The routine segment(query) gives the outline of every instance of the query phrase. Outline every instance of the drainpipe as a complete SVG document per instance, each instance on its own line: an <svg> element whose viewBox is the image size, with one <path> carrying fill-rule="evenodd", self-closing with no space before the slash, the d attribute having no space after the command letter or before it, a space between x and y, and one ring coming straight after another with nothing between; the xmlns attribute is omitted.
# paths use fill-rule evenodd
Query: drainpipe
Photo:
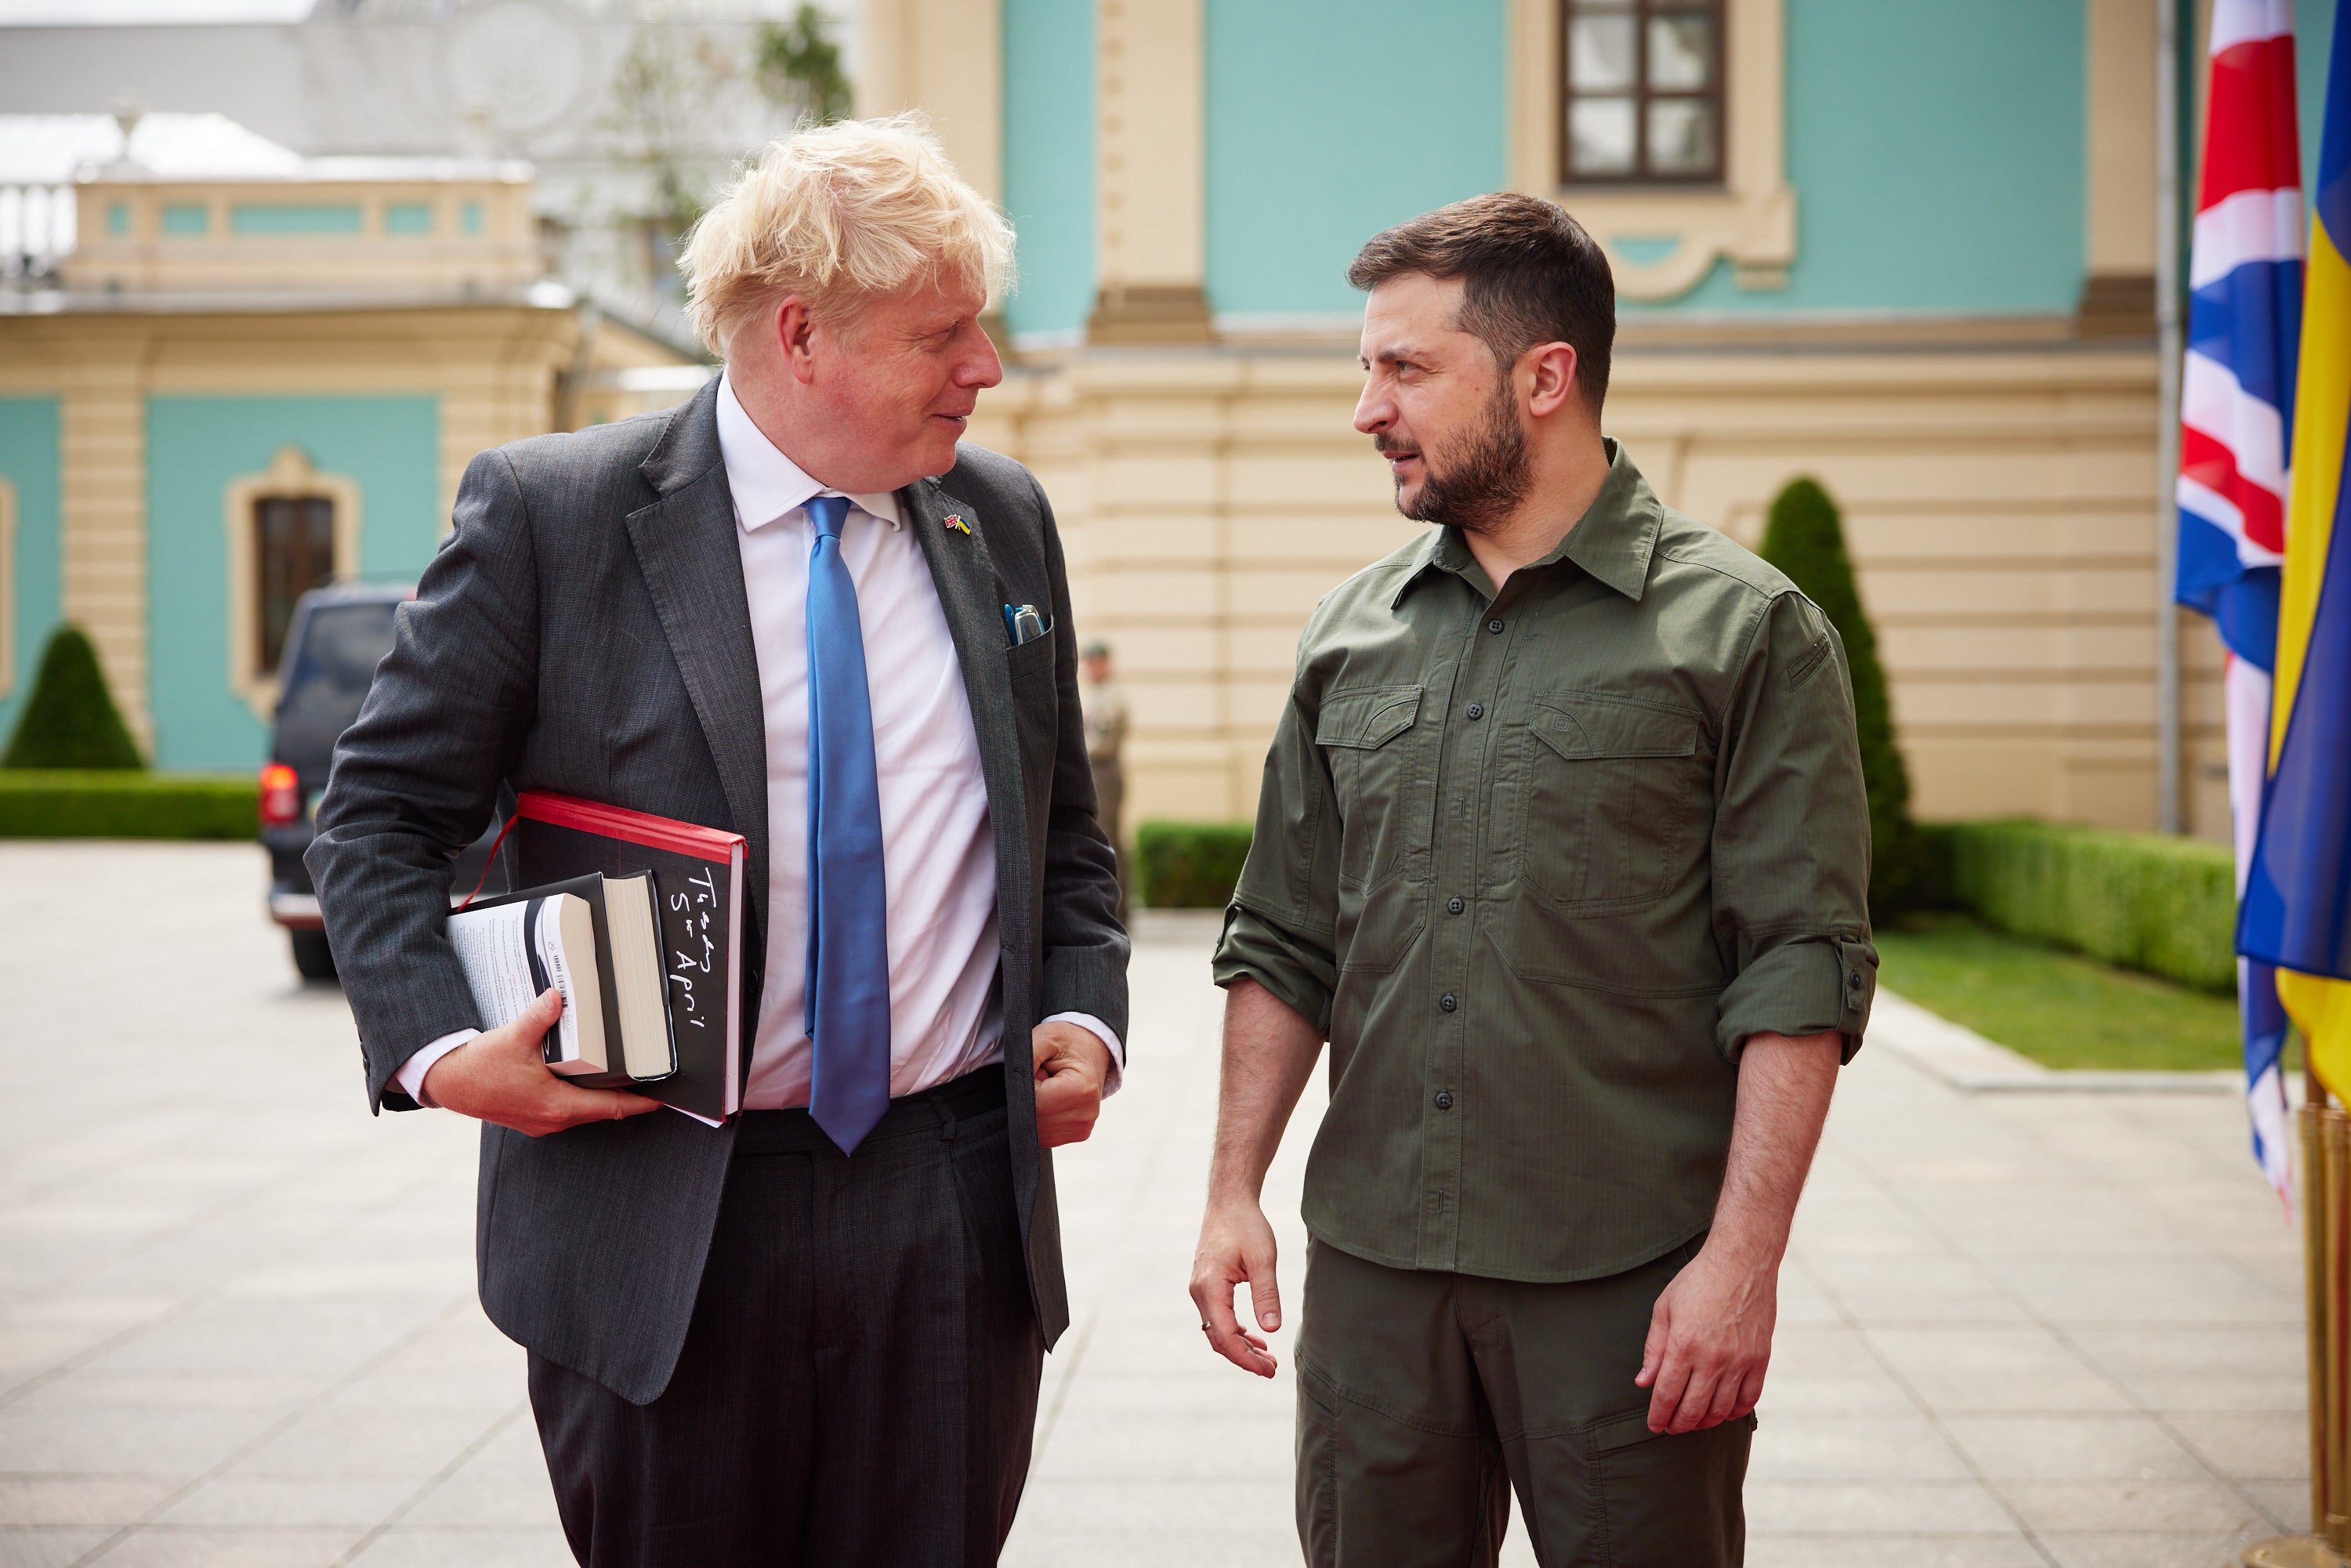
<svg viewBox="0 0 2351 1568"><path fill-rule="evenodd" d="M2158 339L2158 398L2157 444L2157 633L2158 822L2161 832L2175 834L2182 831L2181 783L2182 765L2179 622L2175 598L2178 539L2177 487L2180 380L2183 341L2179 282L2180 193L2179 0L2158 0L2157 121L2156 285Z"/></svg>

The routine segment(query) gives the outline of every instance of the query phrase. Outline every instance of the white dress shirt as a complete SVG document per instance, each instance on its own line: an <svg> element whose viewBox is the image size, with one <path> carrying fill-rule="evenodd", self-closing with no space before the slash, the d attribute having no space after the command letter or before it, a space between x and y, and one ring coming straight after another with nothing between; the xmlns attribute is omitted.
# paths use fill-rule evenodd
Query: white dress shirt
<svg viewBox="0 0 2351 1568"><path fill-rule="evenodd" d="M891 494L852 496L841 549L857 591L873 729L883 848L891 989L893 1097L915 1093L1003 1059L995 849L978 747L959 662L923 549ZM768 779L769 862L768 957L744 1106L750 1110L808 1105L813 1048L804 1030L808 901L806 873L808 725L805 606L813 530L804 503L829 490L805 473L758 430L723 376L716 407L719 444L738 526L737 538L762 690ZM422 1104L423 1078L441 1056L475 1036L470 1030L436 1040L402 1064L395 1082ZM1123 1045L1106 1023L1087 1014L1059 1013L1043 1021L1072 1021L1101 1038L1113 1057L1106 1093L1118 1086Z"/></svg>

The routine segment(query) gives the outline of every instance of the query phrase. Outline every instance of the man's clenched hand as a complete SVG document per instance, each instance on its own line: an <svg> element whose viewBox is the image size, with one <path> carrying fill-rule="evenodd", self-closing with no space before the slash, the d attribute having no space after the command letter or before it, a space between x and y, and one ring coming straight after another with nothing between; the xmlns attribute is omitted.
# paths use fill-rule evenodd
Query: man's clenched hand
<svg viewBox="0 0 2351 1568"><path fill-rule="evenodd" d="M1066 1020L1039 1024L1032 1032L1038 1136L1040 1147L1050 1148L1088 1139L1099 1115L1112 1058L1107 1045L1089 1030Z"/></svg>
<svg viewBox="0 0 2351 1568"><path fill-rule="evenodd" d="M427 1072L423 1087L432 1103L537 1137L587 1123L625 1118L662 1108L660 1102L626 1091L585 1089L568 1082L546 1068L541 1053L541 1040L562 1014L561 994L550 988L511 1023L482 1034L440 1058Z"/></svg>

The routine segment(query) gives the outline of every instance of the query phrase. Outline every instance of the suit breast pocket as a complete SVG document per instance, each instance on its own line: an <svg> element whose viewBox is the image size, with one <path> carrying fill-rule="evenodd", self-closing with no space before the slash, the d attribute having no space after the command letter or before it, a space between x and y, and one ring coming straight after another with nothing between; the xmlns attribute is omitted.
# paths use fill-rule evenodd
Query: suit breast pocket
<svg viewBox="0 0 2351 1568"><path fill-rule="evenodd" d="M1663 896L1689 857L1701 801L1707 788L1698 716L1687 710L1593 694L1564 692L1532 702L1518 738L1522 873L1529 893L1551 906L1626 907Z"/></svg>
<svg viewBox="0 0 2351 1568"><path fill-rule="evenodd" d="M1058 632L1049 628L1043 635L1006 650L1007 668L1011 680L1016 684L1037 679L1051 679L1055 669Z"/></svg>

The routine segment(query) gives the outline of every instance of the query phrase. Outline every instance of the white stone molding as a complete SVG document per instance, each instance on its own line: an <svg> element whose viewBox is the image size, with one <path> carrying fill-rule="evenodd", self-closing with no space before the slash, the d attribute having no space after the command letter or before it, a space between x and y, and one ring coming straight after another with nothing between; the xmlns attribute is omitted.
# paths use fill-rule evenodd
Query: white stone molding
<svg viewBox="0 0 2351 1568"><path fill-rule="evenodd" d="M1098 294L1086 330L1089 342L1127 345L1207 343L1213 335L1205 292L1205 22L1202 0L1099 0L1096 6L1097 134L1096 266Z"/></svg>
<svg viewBox="0 0 2351 1568"><path fill-rule="evenodd" d="M1796 251L1796 193L1785 177L1784 0L1724 0L1726 163L1723 183L1708 187L1562 183L1560 166L1560 0L1510 0L1510 179L1514 189L1560 201L1594 237L1608 254L1619 298L1644 302L1669 301L1696 287L1722 258L1731 261L1737 287L1756 291L1784 287Z"/></svg>
<svg viewBox="0 0 2351 1568"><path fill-rule="evenodd" d="M274 716L280 688L277 672L260 670L256 653L260 609L256 581L257 546L255 514L256 504L265 499L324 497L334 506L333 574L337 580L348 580L359 572L362 497L359 485L349 477L318 472L307 453L290 443L277 449L266 472L234 477L225 488L224 515L227 549L227 672L229 690L266 723Z"/></svg>

